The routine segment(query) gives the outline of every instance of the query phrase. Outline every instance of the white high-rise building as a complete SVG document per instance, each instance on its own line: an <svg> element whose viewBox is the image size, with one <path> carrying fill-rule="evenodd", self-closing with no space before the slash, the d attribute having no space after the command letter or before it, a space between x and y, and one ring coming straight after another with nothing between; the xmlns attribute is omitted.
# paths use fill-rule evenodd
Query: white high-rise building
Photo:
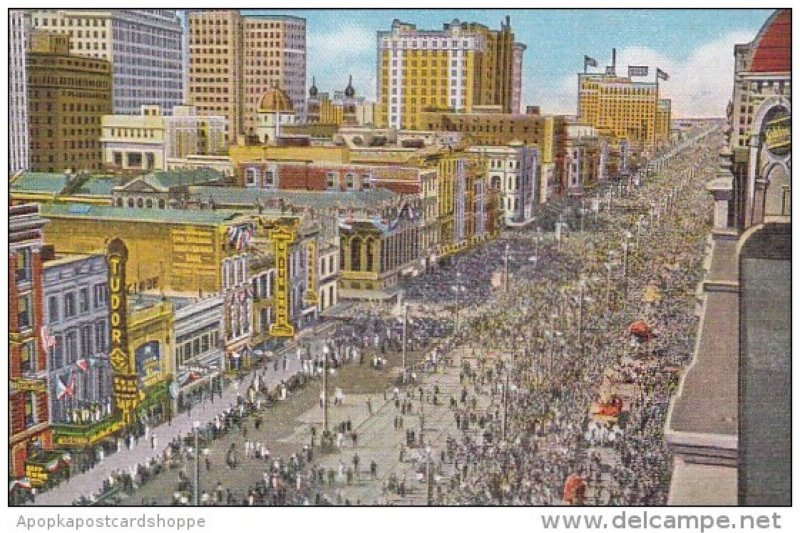
<svg viewBox="0 0 800 533"><path fill-rule="evenodd" d="M115 9L99 10L69 9L37 9L29 11L32 28L71 34L71 54L102 59L112 62L114 79L113 110L115 114L139 114L142 105L158 105L169 114L173 107L183 103L183 28L176 9Z"/></svg>
<svg viewBox="0 0 800 533"><path fill-rule="evenodd" d="M28 107L27 100L27 80L25 64L25 55L29 34L29 20L26 12L21 10L10 10L9 15L9 116L9 171L10 175L29 167Z"/></svg>

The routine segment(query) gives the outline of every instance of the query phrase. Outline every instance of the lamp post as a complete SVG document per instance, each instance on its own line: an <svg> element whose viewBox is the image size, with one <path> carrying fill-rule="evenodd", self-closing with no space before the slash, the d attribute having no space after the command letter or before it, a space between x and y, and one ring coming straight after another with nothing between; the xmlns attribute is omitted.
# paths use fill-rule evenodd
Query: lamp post
<svg viewBox="0 0 800 533"><path fill-rule="evenodd" d="M581 273L579 280L579 289L578 328L578 337L580 352L582 357L584 352L583 331L583 318L584 296L584 290L585 276Z"/></svg>
<svg viewBox="0 0 800 533"><path fill-rule="evenodd" d="M407 370L407 338L408 316L408 304L404 303L403 319L402 342L402 360L403 378L402 380L404 384L406 380Z"/></svg>
<svg viewBox="0 0 800 533"><path fill-rule="evenodd" d="M327 343L325 343L322 350L323 352L323 435L328 434L328 359L329 349Z"/></svg>
<svg viewBox="0 0 800 533"><path fill-rule="evenodd" d="M504 292L508 292L509 286L509 257L510 247L509 243L505 243L504 266Z"/></svg>
<svg viewBox="0 0 800 533"><path fill-rule="evenodd" d="M195 456L195 464L194 503L195 507L200 505L200 460L199 437L199 433L200 421L194 421L193 424Z"/></svg>
<svg viewBox="0 0 800 533"><path fill-rule="evenodd" d="M433 503L433 488L432 483L431 460L431 456L432 450L429 444L426 448L426 470L427 492L427 505L432 507Z"/></svg>
<svg viewBox="0 0 800 533"><path fill-rule="evenodd" d="M509 370L506 365L505 372L505 382L503 388L503 410L502 433L502 440L505 441L507 440L507 431L508 409L508 399L509 377Z"/></svg>

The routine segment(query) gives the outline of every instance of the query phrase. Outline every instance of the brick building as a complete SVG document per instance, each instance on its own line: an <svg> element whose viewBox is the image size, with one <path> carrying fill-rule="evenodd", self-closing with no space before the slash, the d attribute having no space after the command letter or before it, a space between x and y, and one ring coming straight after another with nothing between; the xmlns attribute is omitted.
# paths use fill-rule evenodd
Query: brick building
<svg viewBox="0 0 800 533"><path fill-rule="evenodd" d="M27 462L52 446L52 437L50 429L46 373L47 367L45 347L40 334L44 325L43 314L43 293L41 252L43 244L43 228L47 221L40 217L38 206L33 203L9 207L9 310L10 364L9 417L10 475L16 478L25 477ZM34 486L41 484L38 479L30 479Z"/></svg>

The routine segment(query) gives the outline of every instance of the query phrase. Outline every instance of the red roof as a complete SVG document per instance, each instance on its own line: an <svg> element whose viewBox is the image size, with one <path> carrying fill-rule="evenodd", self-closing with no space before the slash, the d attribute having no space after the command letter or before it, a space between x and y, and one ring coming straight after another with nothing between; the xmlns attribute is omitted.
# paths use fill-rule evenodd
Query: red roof
<svg viewBox="0 0 800 533"><path fill-rule="evenodd" d="M781 9L771 16L762 28L754 42L756 48L753 57L751 72L787 72L791 70L791 9Z"/></svg>

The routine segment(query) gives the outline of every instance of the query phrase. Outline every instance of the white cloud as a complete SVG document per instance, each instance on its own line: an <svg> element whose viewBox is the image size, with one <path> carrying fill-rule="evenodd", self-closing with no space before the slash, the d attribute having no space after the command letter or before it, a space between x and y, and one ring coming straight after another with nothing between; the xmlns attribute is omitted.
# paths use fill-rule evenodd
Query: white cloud
<svg viewBox="0 0 800 533"><path fill-rule="evenodd" d="M749 42L753 37L752 33L732 32L695 49L688 58L677 58L647 47L630 47L619 50L617 57L617 72L626 76L628 65L647 65L651 68L649 77L636 79L654 81L656 66L671 75L669 81L660 83L660 91L663 97L672 99L673 117L714 116L724 116L727 104L732 95L734 66L733 48L735 44ZM577 112L577 76L573 72L562 77L555 85L558 94L549 97L546 102L542 102L543 112L573 114ZM534 90L526 91L526 95L536 94L534 79Z"/></svg>

